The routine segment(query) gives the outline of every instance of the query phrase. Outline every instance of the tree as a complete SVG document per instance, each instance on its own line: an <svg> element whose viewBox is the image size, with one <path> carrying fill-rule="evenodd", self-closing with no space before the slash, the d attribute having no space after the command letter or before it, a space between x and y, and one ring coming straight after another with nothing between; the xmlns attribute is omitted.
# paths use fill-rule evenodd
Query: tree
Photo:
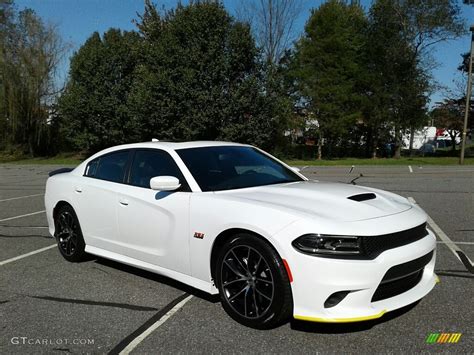
<svg viewBox="0 0 474 355"><path fill-rule="evenodd" d="M415 60L418 56L422 56L436 44L442 42L454 39L465 33L465 25L463 20L458 2L455 0L399 0L378 0L377 3L382 3L386 1L392 4L396 21L401 25L401 32L405 39L412 47L413 59Z"/></svg>
<svg viewBox="0 0 474 355"><path fill-rule="evenodd" d="M448 133L451 139L452 143L452 150L455 151L456 149L456 138L460 136L463 128L465 101L466 100L462 99L454 100L456 99L445 99L442 103L438 104L431 112L431 117L436 121L436 126L440 128L444 128Z"/></svg>
<svg viewBox="0 0 474 355"><path fill-rule="evenodd" d="M302 9L302 0L248 0L241 3L238 11L238 15L241 19L250 23L255 34L257 44L263 51L266 63L277 64L294 38L294 27Z"/></svg>
<svg viewBox="0 0 474 355"><path fill-rule="evenodd" d="M409 129L412 131L425 123L426 119L425 115L428 89L428 77L425 69L421 64L421 58L413 53L415 49L404 34L404 28L397 17L398 11L393 1L379 0L370 8L365 53L365 62L367 66L365 81L366 99L364 103L364 121L368 128L369 147L372 157L376 156L377 146L382 143L387 143L379 138L387 139L387 132L393 132L396 147L395 152L396 157L400 156L401 140L401 134Z"/></svg>
<svg viewBox="0 0 474 355"><path fill-rule="evenodd" d="M133 75L137 62L137 55L136 48L139 38L137 32L128 32L115 29L110 29L101 37L97 32L93 33L80 49L72 56L68 81L65 91L59 99L59 114L63 134L73 149L93 152L109 146L127 142L129 134L126 129L135 129L130 124L131 118L127 105L127 101L133 79Z"/></svg>
<svg viewBox="0 0 474 355"><path fill-rule="evenodd" d="M303 97L303 101L318 122L320 131L323 137L327 138L330 146L350 139L349 132L361 118L361 104L363 96L361 81L364 74L363 53L365 35L366 19L362 8L355 3L349 5L342 1L330 0L313 11L305 27L305 35L298 41L294 58L294 75Z"/></svg>
<svg viewBox="0 0 474 355"><path fill-rule="evenodd" d="M409 128L412 132L425 121L426 104L430 81L430 68L434 62L430 56L430 49L437 43L455 38L464 33L464 25L457 2L453 0L442 0L438 1L426 0L376 0L370 10L369 48L371 64L375 69L372 76L375 80L375 89L371 92L381 92L373 102L378 102L379 108L372 107L373 111L371 117L372 122L389 121L394 130L396 149L395 157L400 157L401 139L401 134Z"/></svg>
<svg viewBox="0 0 474 355"><path fill-rule="evenodd" d="M14 6L12 1L2 0L0 8L0 17L1 21L0 32L1 47L0 52L0 123L3 147L14 146L19 147L31 155L51 152L52 145L50 143L52 138L51 109L58 91L56 83L56 70L65 51L66 47L59 36L57 30L53 25L44 23L32 9L26 9L18 12Z"/></svg>
<svg viewBox="0 0 474 355"><path fill-rule="evenodd" d="M235 20L227 13L222 4L212 1L193 2L186 6L178 5L176 9L161 14L151 2L147 1L145 10L137 25L143 39L140 49L142 54L128 102L131 113L132 140L154 138L174 140L219 139L251 143L271 149L276 134L275 125L280 114L278 101L274 100L266 89L262 68L258 60L258 51L248 25Z"/></svg>

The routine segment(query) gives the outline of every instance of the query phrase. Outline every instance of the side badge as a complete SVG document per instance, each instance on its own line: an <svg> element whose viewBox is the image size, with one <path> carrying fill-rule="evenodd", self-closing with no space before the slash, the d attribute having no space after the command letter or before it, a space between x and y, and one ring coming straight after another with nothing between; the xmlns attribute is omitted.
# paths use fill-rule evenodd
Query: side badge
<svg viewBox="0 0 474 355"><path fill-rule="evenodd" d="M201 239L205 238L204 237L204 233L196 232L194 234L194 238Z"/></svg>

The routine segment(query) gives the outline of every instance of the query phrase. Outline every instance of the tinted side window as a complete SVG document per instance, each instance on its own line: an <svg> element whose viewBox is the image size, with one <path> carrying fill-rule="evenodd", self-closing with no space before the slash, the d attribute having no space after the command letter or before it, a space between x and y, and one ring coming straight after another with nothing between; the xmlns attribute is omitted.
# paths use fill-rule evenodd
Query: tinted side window
<svg viewBox="0 0 474 355"><path fill-rule="evenodd" d="M241 146L210 146L212 147L190 148L177 150L177 152L199 185L202 191L217 191L275 184L302 181L302 179L294 172L270 157L251 147Z"/></svg>
<svg viewBox="0 0 474 355"><path fill-rule="evenodd" d="M121 152L111 153L106 155L99 158L98 166L96 171L94 177L100 179L115 182L123 182L123 179L129 154L129 151L119 151Z"/></svg>
<svg viewBox="0 0 474 355"><path fill-rule="evenodd" d="M133 161L130 173L130 184L141 187L150 188L150 179L157 176L173 176L179 179L179 180L183 187L187 185L183 175L172 157L166 152L158 150L137 150Z"/></svg>
<svg viewBox="0 0 474 355"><path fill-rule="evenodd" d="M90 162L89 162L86 168L85 173L84 175L90 177L95 177L95 173L96 174L99 161L99 158L97 158Z"/></svg>

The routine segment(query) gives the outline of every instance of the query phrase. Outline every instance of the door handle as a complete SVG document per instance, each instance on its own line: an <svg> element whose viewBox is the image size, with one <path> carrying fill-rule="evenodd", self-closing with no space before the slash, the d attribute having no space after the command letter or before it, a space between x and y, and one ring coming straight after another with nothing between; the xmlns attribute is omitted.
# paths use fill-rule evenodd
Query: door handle
<svg viewBox="0 0 474 355"><path fill-rule="evenodd" d="M130 202L126 199L121 198L120 200L119 198L119 203L124 206L127 206L129 203Z"/></svg>
<svg viewBox="0 0 474 355"><path fill-rule="evenodd" d="M82 193L82 188L80 187L75 187L75 192L80 193Z"/></svg>

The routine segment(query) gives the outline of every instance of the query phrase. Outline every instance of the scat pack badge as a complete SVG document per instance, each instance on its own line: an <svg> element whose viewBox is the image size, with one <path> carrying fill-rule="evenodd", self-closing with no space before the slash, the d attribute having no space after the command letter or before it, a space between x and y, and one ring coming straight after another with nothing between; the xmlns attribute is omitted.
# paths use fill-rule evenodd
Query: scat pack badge
<svg viewBox="0 0 474 355"><path fill-rule="evenodd" d="M200 232L195 232L194 234L194 238L201 239L203 239L205 234Z"/></svg>

